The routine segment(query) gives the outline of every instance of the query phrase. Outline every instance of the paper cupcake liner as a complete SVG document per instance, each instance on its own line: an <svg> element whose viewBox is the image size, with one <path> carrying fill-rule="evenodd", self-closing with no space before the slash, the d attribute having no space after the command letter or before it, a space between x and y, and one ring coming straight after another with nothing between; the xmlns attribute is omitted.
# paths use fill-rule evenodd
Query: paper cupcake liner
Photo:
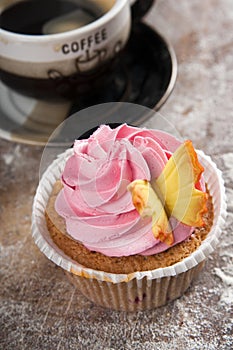
<svg viewBox="0 0 233 350"><path fill-rule="evenodd" d="M51 238L46 225L45 216L45 209L51 192L56 181L60 177L67 159L72 153L72 149L69 149L61 155L51 164L43 175L40 182L34 199L32 217L32 234L37 245L44 254L57 265L70 273L70 278L87 297L100 305L116 309L133 311L143 309L147 309L160 306L182 295L203 266L206 259L216 248L225 221L226 213L226 200L224 184L221 171L217 167L210 157L205 155L202 151L198 151L199 160L205 169L204 174L205 181L208 185L209 192L212 197L214 213L213 225L207 237L202 243L199 248L188 257L181 261L171 266L148 271L143 271L126 274L116 274L87 268L73 260L60 249L56 245Z"/></svg>
<svg viewBox="0 0 233 350"><path fill-rule="evenodd" d="M88 279L68 273L67 274L68 279L81 291L83 295L98 305L116 310L133 312L131 311L147 310L156 308L164 305L171 301L180 297L189 287L194 278L196 278L204 265L204 261L193 268L183 273L173 276L151 279L144 277L141 279L134 278L128 282L114 283L101 281L96 279Z"/></svg>

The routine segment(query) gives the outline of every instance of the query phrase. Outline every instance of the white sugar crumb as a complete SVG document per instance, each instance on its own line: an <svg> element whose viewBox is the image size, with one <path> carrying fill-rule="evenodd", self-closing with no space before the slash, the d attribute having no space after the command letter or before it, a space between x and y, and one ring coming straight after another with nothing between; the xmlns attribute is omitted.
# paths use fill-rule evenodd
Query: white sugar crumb
<svg viewBox="0 0 233 350"><path fill-rule="evenodd" d="M221 278L224 284L226 284L228 286L233 286L233 276L229 274L228 275L221 270L222 269L216 268L215 267L215 272L217 276ZM232 270L231 272L233 272Z"/></svg>
<svg viewBox="0 0 233 350"><path fill-rule="evenodd" d="M5 154L2 156L4 161L6 165L10 165L12 162L14 158L14 155L12 154Z"/></svg>
<svg viewBox="0 0 233 350"><path fill-rule="evenodd" d="M4 153L2 156L3 160L5 164L6 165L10 165L14 162L12 161L17 161L17 160L20 156L21 154L20 149L20 145L17 145L13 151L12 153L12 151L8 153Z"/></svg>
<svg viewBox="0 0 233 350"><path fill-rule="evenodd" d="M233 270L232 265L227 269L226 270L228 271L223 271L223 270L219 268L215 268L214 270L216 275L220 278L225 286L223 291L220 297L220 304L224 304L233 305Z"/></svg>

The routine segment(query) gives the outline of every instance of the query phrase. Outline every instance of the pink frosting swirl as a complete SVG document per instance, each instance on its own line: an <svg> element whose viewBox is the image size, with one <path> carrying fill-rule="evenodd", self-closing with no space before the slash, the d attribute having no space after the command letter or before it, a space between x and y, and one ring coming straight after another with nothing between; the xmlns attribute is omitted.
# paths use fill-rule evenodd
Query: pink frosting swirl
<svg viewBox="0 0 233 350"><path fill-rule="evenodd" d="M125 256L137 254L150 255L158 253L167 249L167 245L154 238L151 228L151 218L142 219L133 205L131 195L127 189L128 184L137 179L145 179L149 181L159 176L172 153L177 149L181 142L172 136L162 131L133 127L123 124L114 129L104 125L100 126L88 139L76 140L74 144L74 153L68 160L61 178L64 186L56 199L55 208L59 215L65 219L68 234L81 243L90 250L100 252L108 256ZM177 222L173 217L169 220L174 230L174 245L190 236L193 228Z"/></svg>

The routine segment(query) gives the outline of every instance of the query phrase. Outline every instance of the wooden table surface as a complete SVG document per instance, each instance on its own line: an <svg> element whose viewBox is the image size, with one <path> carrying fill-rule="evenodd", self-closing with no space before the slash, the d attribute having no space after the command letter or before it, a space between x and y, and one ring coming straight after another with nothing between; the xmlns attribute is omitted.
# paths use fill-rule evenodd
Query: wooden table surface
<svg viewBox="0 0 233 350"><path fill-rule="evenodd" d="M143 349L147 350L158 349L209 349L232 349L232 316L233 282L232 259L233 255L232 240L233 212L233 121L232 104L233 80L233 0L165 0L158 0L146 17L146 21L164 35L174 47L178 61L178 77L172 94L160 111L162 115L174 124L182 136L192 139L196 148L202 149L211 156L223 172L228 200L228 218L218 249L209 258L203 271L182 298L156 310L129 314L104 309L93 304L78 292L67 280L62 270L49 261L36 247L31 237L31 210L33 198L38 182L38 172L43 147L26 145L0 139L0 265L1 277L0 300L0 349L44 349L94 349L125 349L129 350ZM144 125L148 127L156 127L155 119L150 119Z"/></svg>

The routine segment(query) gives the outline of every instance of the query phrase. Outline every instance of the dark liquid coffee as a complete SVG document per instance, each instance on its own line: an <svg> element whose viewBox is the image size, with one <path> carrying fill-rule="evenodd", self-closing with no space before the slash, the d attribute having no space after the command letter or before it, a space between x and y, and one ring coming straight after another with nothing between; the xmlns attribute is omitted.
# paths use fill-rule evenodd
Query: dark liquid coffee
<svg viewBox="0 0 233 350"><path fill-rule="evenodd" d="M98 5L98 2L91 1L69 0L33 0L29 1L22 1L7 7L0 16L0 27L5 30L20 34L33 35L41 35L52 34L78 28L94 21L103 15L105 11Z"/></svg>

